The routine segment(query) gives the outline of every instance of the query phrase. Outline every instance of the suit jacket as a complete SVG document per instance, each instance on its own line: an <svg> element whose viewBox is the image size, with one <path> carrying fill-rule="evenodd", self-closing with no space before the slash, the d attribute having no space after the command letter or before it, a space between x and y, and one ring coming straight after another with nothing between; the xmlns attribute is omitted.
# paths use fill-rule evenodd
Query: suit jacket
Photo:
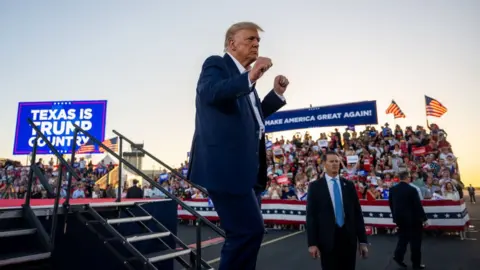
<svg viewBox="0 0 480 270"><path fill-rule="evenodd" d="M211 56L205 60L198 82L196 92L196 103L195 130L190 155L190 164L187 178L209 190L227 193L241 194L251 192L254 187L258 189L264 188L267 180L266 169L265 139L259 140L260 130L248 95L255 89L249 86L248 73L241 74L230 56L226 54L222 56ZM261 102L254 90L256 102L263 120L286 104L273 90Z"/></svg>
<svg viewBox="0 0 480 270"><path fill-rule="evenodd" d="M408 225L420 224L428 220L425 213L417 190L409 184L404 182L400 182L399 184L391 188L389 194L389 203L392 215L393 221L395 223L398 225Z"/></svg>
<svg viewBox="0 0 480 270"><path fill-rule="evenodd" d="M140 188L136 186L131 186L127 191L126 198L143 198L143 190Z"/></svg>
<svg viewBox="0 0 480 270"><path fill-rule="evenodd" d="M319 179L310 183L309 186L307 200L307 206L306 227L308 242L308 246L317 246L321 251L331 251L334 247L334 239L336 224L334 209L325 176ZM357 193L353 183L340 177L340 184L342 191L343 204L345 217L344 228L351 240L352 245L358 243L368 243L364 223L363 215Z"/></svg>

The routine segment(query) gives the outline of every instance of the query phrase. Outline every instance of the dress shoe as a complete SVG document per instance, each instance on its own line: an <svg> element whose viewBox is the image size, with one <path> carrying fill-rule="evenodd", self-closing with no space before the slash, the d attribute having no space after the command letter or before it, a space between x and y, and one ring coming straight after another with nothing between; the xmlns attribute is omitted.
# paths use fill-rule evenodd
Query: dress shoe
<svg viewBox="0 0 480 270"><path fill-rule="evenodd" d="M414 266L413 265L413 269L417 270L421 269L425 269L427 267L423 264L418 265Z"/></svg>
<svg viewBox="0 0 480 270"><path fill-rule="evenodd" d="M394 258L393 259L399 266L403 268L407 268L407 266L404 262L399 260L400 259Z"/></svg>

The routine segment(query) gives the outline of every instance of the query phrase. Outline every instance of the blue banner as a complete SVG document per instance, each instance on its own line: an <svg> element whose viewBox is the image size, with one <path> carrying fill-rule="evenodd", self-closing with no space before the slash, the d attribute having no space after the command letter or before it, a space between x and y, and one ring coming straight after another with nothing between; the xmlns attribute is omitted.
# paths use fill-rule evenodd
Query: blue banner
<svg viewBox="0 0 480 270"><path fill-rule="evenodd" d="M378 124L376 101L367 101L363 102L326 106L284 111L277 112L266 119L265 124L266 132L277 132L281 131L322 127L343 126L348 126Z"/></svg>
<svg viewBox="0 0 480 270"><path fill-rule="evenodd" d="M28 123L27 119L31 119L35 124L59 152L64 154L71 153L74 129L73 122L79 126L99 140L104 142L105 132L107 101L105 100L97 101L67 101L45 102L23 102L19 103L13 155L24 155L32 153L33 144L36 134L32 127ZM38 154L50 154L51 152L44 141L40 138L38 142ZM89 138L79 132L77 139L77 145L84 145ZM98 148L95 153L99 153Z"/></svg>

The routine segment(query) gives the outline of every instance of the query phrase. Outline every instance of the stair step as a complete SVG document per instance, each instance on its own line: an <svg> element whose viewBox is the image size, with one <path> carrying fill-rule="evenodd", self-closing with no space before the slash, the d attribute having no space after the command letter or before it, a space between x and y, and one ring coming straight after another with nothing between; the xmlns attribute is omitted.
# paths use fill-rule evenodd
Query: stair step
<svg viewBox="0 0 480 270"><path fill-rule="evenodd" d="M186 249L182 250L166 250L158 252L147 254L146 257L149 261L151 263L155 263L157 262L175 258L181 256L186 255L191 253L191 249Z"/></svg>
<svg viewBox="0 0 480 270"><path fill-rule="evenodd" d="M133 243L134 242L142 241L147 240L158 238L167 237L165 236L169 236L172 234L169 232L160 232L158 233L153 233L139 234L126 237L127 242Z"/></svg>
<svg viewBox="0 0 480 270"><path fill-rule="evenodd" d="M12 237L17 236L28 235L36 233L37 229L36 228L32 228L30 229L18 229L14 230L0 231L0 238Z"/></svg>
<svg viewBox="0 0 480 270"><path fill-rule="evenodd" d="M107 219L107 223L110 224L118 224L123 223L134 222L150 220L152 219L152 216L141 216L139 217L133 217L123 218L111 219Z"/></svg>
<svg viewBox="0 0 480 270"><path fill-rule="evenodd" d="M0 266L4 266L13 264L26 263L24 262L36 261L50 258L51 256L51 252L44 252L28 253L22 252L20 253L16 253L4 255L0 258Z"/></svg>

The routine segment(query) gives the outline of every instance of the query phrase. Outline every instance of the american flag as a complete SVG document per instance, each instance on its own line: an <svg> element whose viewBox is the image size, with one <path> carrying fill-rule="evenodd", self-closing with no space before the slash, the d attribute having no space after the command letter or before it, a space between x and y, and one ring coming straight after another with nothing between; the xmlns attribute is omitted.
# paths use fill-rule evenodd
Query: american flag
<svg viewBox="0 0 480 270"><path fill-rule="evenodd" d="M406 116L402 111L399 106L398 106L394 100L393 99L391 103L389 106L386 111L386 114L392 114L394 115L394 119L401 118L406 118Z"/></svg>
<svg viewBox="0 0 480 270"><path fill-rule="evenodd" d="M90 140L88 140L85 144L81 145L79 149L77 150L77 154L87 154L91 153L95 151L95 143Z"/></svg>
<svg viewBox="0 0 480 270"><path fill-rule="evenodd" d="M427 116L440 117L447 112L447 108L441 104L438 100L432 98L425 95L426 109L426 114Z"/></svg>
<svg viewBox="0 0 480 270"><path fill-rule="evenodd" d="M118 137L114 137L116 138L113 138L105 140L102 142L106 147L115 152L118 152ZM101 151L103 153L107 151L101 147L99 147L100 153Z"/></svg>

